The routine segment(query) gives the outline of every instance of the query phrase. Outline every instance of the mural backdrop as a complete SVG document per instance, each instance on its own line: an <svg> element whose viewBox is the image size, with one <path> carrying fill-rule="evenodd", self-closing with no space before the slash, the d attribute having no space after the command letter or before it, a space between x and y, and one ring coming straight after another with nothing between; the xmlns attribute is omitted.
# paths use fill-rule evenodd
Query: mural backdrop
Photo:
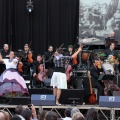
<svg viewBox="0 0 120 120"><path fill-rule="evenodd" d="M120 0L80 0L79 13L79 36L80 38L91 37L95 37L100 39L103 40L108 36L111 31L114 31L116 35L115 36L118 41L118 42L120 46Z"/></svg>

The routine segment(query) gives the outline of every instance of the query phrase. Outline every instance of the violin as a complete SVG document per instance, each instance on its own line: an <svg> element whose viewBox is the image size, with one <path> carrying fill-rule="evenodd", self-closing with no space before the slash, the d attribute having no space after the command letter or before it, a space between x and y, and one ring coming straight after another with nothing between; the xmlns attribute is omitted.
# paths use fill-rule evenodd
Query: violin
<svg viewBox="0 0 120 120"><path fill-rule="evenodd" d="M32 59L33 56L31 50L28 55L28 62L32 63L33 61L33 57Z"/></svg>
<svg viewBox="0 0 120 120"><path fill-rule="evenodd" d="M23 68L22 70L23 66L22 62L19 62L18 67L18 71L21 73L23 73Z"/></svg>

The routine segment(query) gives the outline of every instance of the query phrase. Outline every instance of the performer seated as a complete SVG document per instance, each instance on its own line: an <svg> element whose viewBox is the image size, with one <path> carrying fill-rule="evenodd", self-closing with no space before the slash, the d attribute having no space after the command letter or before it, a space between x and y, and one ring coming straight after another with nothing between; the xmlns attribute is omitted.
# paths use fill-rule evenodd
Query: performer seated
<svg viewBox="0 0 120 120"><path fill-rule="evenodd" d="M115 35L114 31L111 31L108 38L104 39L107 41L112 40L114 41L115 39Z"/></svg>
<svg viewBox="0 0 120 120"><path fill-rule="evenodd" d="M6 66L6 70L1 74L0 79L0 96L6 96L8 97L20 95L28 94L28 91L24 80L22 76L20 76L20 75L16 70L17 65L18 61L18 60L14 58L14 53L15 52L11 51L9 57L10 55L10 59L2 59L1 55L0 57L0 61L2 61Z"/></svg>
<svg viewBox="0 0 120 120"><path fill-rule="evenodd" d="M97 88L98 89L98 93L97 98L98 96L97 100L99 100L99 96L102 96L103 94L103 88L99 81L98 80L100 73L101 70L98 68L99 60L98 59L94 59L93 62L93 64L90 68L90 73L91 77L92 85L93 88Z"/></svg>
<svg viewBox="0 0 120 120"><path fill-rule="evenodd" d="M112 55L116 57L117 55L116 51L115 50L115 43L113 42L112 41L108 49L105 50L105 54L107 58L109 55Z"/></svg>
<svg viewBox="0 0 120 120"><path fill-rule="evenodd" d="M30 73L30 68L32 64L34 59L33 58L33 53L31 52L28 44L26 44L24 45L24 49L23 53L25 57L22 59L23 67L24 65L23 70L25 75L29 75Z"/></svg>
<svg viewBox="0 0 120 120"><path fill-rule="evenodd" d="M76 57L78 53L82 51L82 48L79 48L76 53L75 53L71 56L65 56L61 55L63 54L63 49L57 49L55 59L54 57L54 62L55 66L53 75L51 79L51 86L53 86L53 94L55 95L56 99L56 105L60 105L59 100L61 93L61 89L67 89L67 81L65 71L65 63L67 59L68 61L72 58Z"/></svg>
<svg viewBox="0 0 120 120"><path fill-rule="evenodd" d="M39 65L42 64L43 64L43 59L41 55L39 53L37 56L37 60L33 62L33 88L36 88L36 81L37 75L39 72Z"/></svg>
<svg viewBox="0 0 120 120"><path fill-rule="evenodd" d="M66 83L68 83L68 87L71 89L75 88L75 80L76 78L75 77L71 75L72 70L76 67L77 64L78 63L74 64L73 62L75 59L77 63L77 60L77 55L75 58L70 60L67 66L69 65L69 68L68 67L69 70L69 72L66 68L67 73L66 71L66 75L69 77L70 77L68 82ZM72 56L74 54L73 47L74 46L70 45L68 47L68 51L63 54L66 56ZM70 68L71 66L71 69L69 69Z"/></svg>
<svg viewBox="0 0 120 120"><path fill-rule="evenodd" d="M0 50L0 53L3 59L8 58L9 58L9 55L10 53L8 44L4 44L3 49Z"/></svg>

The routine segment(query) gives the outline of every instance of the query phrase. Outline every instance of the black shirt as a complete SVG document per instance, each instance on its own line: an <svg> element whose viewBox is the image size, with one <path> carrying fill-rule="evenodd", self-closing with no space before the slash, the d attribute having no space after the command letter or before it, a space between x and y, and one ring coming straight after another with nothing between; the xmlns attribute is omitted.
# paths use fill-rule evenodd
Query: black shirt
<svg viewBox="0 0 120 120"><path fill-rule="evenodd" d="M53 58L55 57L51 56L55 53L53 52L47 51L47 53L46 51L44 55L45 63L45 67L48 67L45 69L53 68L54 66Z"/></svg>
<svg viewBox="0 0 120 120"><path fill-rule="evenodd" d="M94 83L98 82L98 80L100 73L100 69L96 68L94 65L90 67L90 72L92 84L96 84Z"/></svg>
<svg viewBox="0 0 120 120"><path fill-rule="evenodd" d="M39 65L44 63L41 61L40 63L37 61L35 61L31 64L33 64L33 74L36 73L36 75L39 71L38 70Z"/></svg>
<svg viewBox="0 0 120 120"><path fill-rule="evenodd" d="M10 51L8 49L7 53L3 48L2 50L1 48L0 53L3 59L8 58L6 56L10 54Z"/></svg>
<svg viewBox="0 0 120 120"><path fill-rule="evenodd" d="M107 56L112 55L116 57L117 56L117 52L114 50L111 51L111 49L106 49L108 50L105 50L106 57L109 57Z"/></svg>

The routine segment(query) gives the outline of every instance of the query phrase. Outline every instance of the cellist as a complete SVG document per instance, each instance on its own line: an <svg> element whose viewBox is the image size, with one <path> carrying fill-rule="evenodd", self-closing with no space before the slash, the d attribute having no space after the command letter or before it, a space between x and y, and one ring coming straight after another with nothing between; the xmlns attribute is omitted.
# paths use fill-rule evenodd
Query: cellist
<svg viewBox="0 0 120 120"><path fill-rule="evenodd" d="M43 60L42 55L38 54L37 56L37 60L32 63L33 65L33 88L36 88L36 83L37 75L39 72L39 65L43 64Z"/></svg>

